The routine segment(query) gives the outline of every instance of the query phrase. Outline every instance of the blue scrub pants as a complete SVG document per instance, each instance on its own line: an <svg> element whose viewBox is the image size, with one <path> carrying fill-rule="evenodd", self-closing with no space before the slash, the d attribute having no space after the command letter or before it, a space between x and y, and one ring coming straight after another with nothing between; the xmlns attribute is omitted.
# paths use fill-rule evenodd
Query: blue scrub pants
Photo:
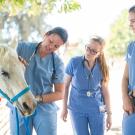
<svg viewBox="0 0 135 135"><path fill-rule="evenodd" d="M104 113L97 112L93 113L95 112L85 113L75 112L70 110L70 114L72 122L74 133L74 135L104 135Z"/></svg>
<svg viewBox="0 0 135 135"><path fill-rule="evenodd" d="M135 113L130 115L129 115L126 113L125 112L123 116L122 127L122 135L135 135Z"/></svg>
<svg viewBox="0 0 135 135"><path fill-rule="evenodd" d="M32 135L32 131L33 127L34 127L37 134L38 135L56 135L57 133L57 112L52 112L44 111L40 108L38 107L33 115L28 117L27 121L28 123L29 124L25 125L27 123L24 123L24 119L19 113L18 111L19 117L19 135L27 135L26 129L28 132L29 130L30 135ZM11 135L17 135L17 129L16 122L15 109L12 108L11 112L10 110L10 125Z"/></svg>

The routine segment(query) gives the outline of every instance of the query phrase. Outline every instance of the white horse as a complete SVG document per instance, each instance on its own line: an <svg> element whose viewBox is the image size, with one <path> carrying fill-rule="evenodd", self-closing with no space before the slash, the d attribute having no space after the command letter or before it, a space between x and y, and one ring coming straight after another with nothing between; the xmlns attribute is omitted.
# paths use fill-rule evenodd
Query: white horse
<svg viewBox="0 0 135 135"><path fill-rule="evenodd" d="M15 96L13 103L21 113L24 116L31 115L35 109L37 104L36 101L27 84L24 77L24 65L19 61L18 56L16 51L10 47L6 46L1 46L0 44L0 87L1 91L2 91L11 99ZM19 96L19 98L17 94L21 92L22 92ZM28 92L23 92L23 90L27 91Z"/></svg>

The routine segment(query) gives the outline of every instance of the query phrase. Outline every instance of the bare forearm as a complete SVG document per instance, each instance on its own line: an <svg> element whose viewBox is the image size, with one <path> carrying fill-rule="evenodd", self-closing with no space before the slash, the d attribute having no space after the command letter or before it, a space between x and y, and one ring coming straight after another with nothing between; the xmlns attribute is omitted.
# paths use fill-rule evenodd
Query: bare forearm
<svg viewBox="0 0 135 135"><path fill-rule="evenodd" d="M54 92L44 94L40 95L38 95L36 96L36 100L39 102L48 103L56 101L63 99L64 95L64 83L58 83L54 85Z"/></svg>
<svg viewBox="0 0 135 135"><path fill-rule="evenodd" d="M67 87L66 86L65 91L63 102L63 107L66 108L67 108L68 96L69 91L69 87Z"/></svg>
<svg viewBox="0 0 135 135"><path fill-rule="evenodd" d="M64 98L64 91L65 87L64 83L57 83L55 84L54 85L54 92L49 93L47 94L43 94L42 97L42 102L44 103L48 103L60 100Z"/></svg>
<svg viewBox="0 0 135 135"><path fill-rule="evenodd" d="M125 67L122 79L122 96L123 102L125 98L128 98L128 85L129 77L128 70L128 66L126 63Z"/></svg>
<svg viewBox="0 0 135 135"><path fill-rule="evenodd" d="M66 75L65 80L65 92L64 90L65 94L64 92L63 106L64 109L67 109L68 96L69 92L70 85L72 78L70 75Z"/></svg>
<svg viewBox="0 0 135 135"><path fill-rule="evenodd" d="M103 90L103 94L104 100L107 110L107 112L111 112L112 110L110 100L110 94L108 90L107 88L107 90Z"/></svg>
<svg viewBox="0 0 135 135"><path fill-rule="evenodd" d="M123 78L122 81L122 98L124 101L124 98L128 96L128 80L125 78Z"/></svg>
<svg viewBox="0 0 135 135"><path fill-rule="evenodd" d="M64 95L63 97L63 92L52 92L52 93L41 95L43 99L42 103L43 102L44 103L48 103L56 101L63 99Z"/></svg>

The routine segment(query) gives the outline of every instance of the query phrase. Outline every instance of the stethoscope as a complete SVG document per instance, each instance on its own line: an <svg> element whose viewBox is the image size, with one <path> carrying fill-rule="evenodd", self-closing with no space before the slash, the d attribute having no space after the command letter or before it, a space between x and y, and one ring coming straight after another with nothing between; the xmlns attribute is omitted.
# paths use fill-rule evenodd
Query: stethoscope
<svg viewBox="0 0 135 135"><path fill-rule="evenodd" d="M93 66L89 71L89 73L87 76L88 70L86 67L85 62L87 62L89 66L89 63L87 59L86 59L84 55L82 62L83 66L83 72L86 77L87 77L87 82L86 80L87 85L86 83L88 89L87 90L91 92L97 91L95 90L97 89L93 88L94 87L90 85L94 84L91 82L94 81L94 77L93 73L94 75L93 71L97 62L97 58ZM102 97L101 102L103 99ZM86 73L86 71L87 71L87 72ZM91 86L91 87L90 88L90 86ZM101 86L100 85L100 87L101 87Z"/></svg>
<svg viewBox="0 0 135 135"><path fill-rule="evenodd" d="M83 67L83 72L86 74L85 70L87 70L85 69L89 70L89 72L90 72L88 76L90 77L88 78L92 77L93 79L93 71L95 64L93 66L90 70L87 68L86 67L85 63L86 61L89 67L89 62L85 57L84 55L83 57L82 63ZM96 63L96 62L95 61L95 63Z"/></svg>
<svg viewBox="0 0 135 135"><path fill-rule="evenodd" d="M86 61L89 66L89 63L87 59L86 59L84 55L83 57L82 63L83 67L83 73L86 77L88 81L88 89L90 89L91 81L92 78L93 80L93 71L95 64L94 65L89 71L89 72L88 74L88 69L86 67L85 63Z"/></svg>
<svg viewBox="0 0 135 135"><path fill-rule="evenodd" d="M38 44L30 57L28 61L28 64L30 62L33 57L34 57L38 50L38 49L42 42L38 43Z"/></svg>
<svg viewBox="0 0 135 135"><path fill-rule="evenodd" d="M28 67L30 62L37 52L39 47L41 43L41 41L35 48L32 54L31 55L28 60L23 59L21 56L18 56L18 59L23 63L26 68L27 65Z"/></svg>
<svg viewBox="0 0 135 135"><path fill-rule="evenodd" d="M56 76L55 63L54 57L54 53L52 51L51 55L52 55L53 69L52 79L56 79L57 77ZM28 64L30 62L33 57L34 57L38 50L42 42L38 43L38 44L35 49L31 56L30 57L28 61Z"/></svg>

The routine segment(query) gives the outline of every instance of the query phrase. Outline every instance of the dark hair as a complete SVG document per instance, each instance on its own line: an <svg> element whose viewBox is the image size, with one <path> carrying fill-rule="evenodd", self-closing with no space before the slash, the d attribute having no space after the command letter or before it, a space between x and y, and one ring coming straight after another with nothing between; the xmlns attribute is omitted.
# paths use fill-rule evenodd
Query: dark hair
<svg viewBox="0 0 135 135"><path fill-rule="evenodd" d="M62 39L64 43L67 42L68 36L67 30L63 29L65 28L60 27L56 27L46 33L48 35L55 34L59 35L61 39Z"/></svg>
<svg viewBox="0 0 135 135"><path fill-rule="evenodd" d="M135 5L133 6L129 9L129 12L131 12L135 13Z"/></svg>

